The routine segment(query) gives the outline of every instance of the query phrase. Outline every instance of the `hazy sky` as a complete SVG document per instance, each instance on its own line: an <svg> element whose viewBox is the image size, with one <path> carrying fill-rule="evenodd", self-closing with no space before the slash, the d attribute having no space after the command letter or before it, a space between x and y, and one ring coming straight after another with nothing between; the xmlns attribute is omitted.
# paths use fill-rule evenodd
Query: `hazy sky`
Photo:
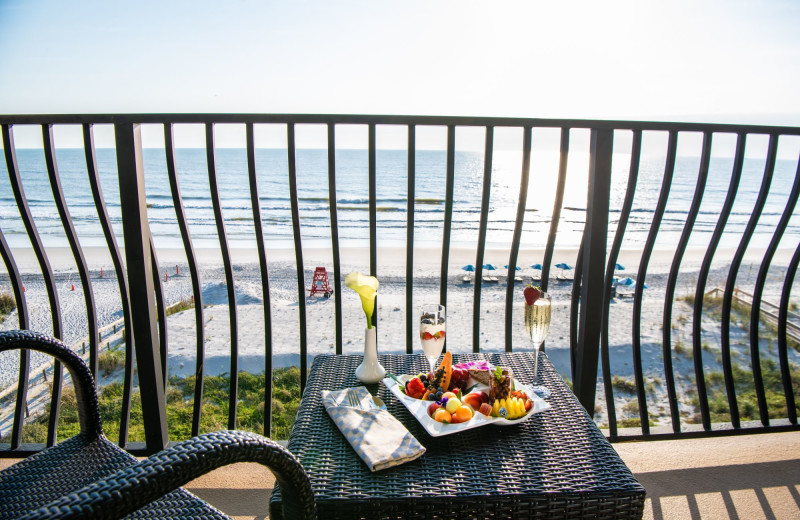
<svg viewBox="0 0 800 520"><path fill-rule="evenodd" d="M137 2L0 0L0 113L215 112L336 113L462 115L709 121L800 125L800 1L582 1L578 2L444 1L310 1L274 2L239 0L224 2L162 0Z"/></svg>

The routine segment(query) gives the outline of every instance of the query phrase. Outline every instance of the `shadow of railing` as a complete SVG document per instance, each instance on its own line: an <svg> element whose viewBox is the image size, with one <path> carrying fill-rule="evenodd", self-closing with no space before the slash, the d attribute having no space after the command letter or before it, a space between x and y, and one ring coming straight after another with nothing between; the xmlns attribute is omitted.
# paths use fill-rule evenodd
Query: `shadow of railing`
<svg viewBox="0 0 800 520"><path fill-rule="evenodd" d="M797 518L800 513L800 493L797 486L800 481L800 459L782 461L638 473L635 478L647 489L648 502L646 518L651 515L654 520L661 520L669 518L728 518L735 519L764 518L770 519Z"/></svg>

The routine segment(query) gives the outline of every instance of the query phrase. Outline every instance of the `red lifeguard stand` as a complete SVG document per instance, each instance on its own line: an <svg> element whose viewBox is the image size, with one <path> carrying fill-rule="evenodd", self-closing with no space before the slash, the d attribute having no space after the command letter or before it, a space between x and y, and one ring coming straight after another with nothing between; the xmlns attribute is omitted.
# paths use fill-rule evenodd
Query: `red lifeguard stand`
<svg viewBox="0 0 800 520"><path fill-rule="evenodd" d="M325 298L329 298L333 291L333 290L330 286L327 272L325 267L316 267L313 278L309 296L314 296L321 293Z"/></svg>

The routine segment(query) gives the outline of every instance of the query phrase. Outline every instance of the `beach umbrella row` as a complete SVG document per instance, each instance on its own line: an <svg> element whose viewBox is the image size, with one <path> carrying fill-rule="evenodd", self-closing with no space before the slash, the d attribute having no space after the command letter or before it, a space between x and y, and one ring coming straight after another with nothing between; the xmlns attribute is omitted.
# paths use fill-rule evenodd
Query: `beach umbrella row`
<svg viewBox="0 0 800 520"><path fill-rule="evenodd" d="M568 263L562 262L555 265L555 267L564 270L570 270L575 268ZM631 278L623 278L616 283L619 285L632 285L636 282ZM475 266L469 264L461 267L461 269L468 272L475 272ZM498 270L493 264L484 264L481 268L490 271ZM543 268L542 263L535 263L530 265L530 268L537 270L542 270ZM620 271L625 270L624 266L616 262L615 266L615 270ZM519 265L514 268L518 271L522 269ZM504 265L505 269L509 269L509 265ZM647 288L645 283L645 288Z"/></svg>
<svg viewBox="0 0 800 520"><path fill-rule="evenodd" d="M635 280L629 277L628 277L617 280L614 285L631 286L632 286L636 284ZM648 285L646 283L641 286L645 289L649 288L648 287Z"/></svg>
<svg viewBox="0 0 800 520"><path fill-rule="evenodd" d="M565 270L570 270L574 267L566 263L560 263L555 265L555 267ZM469 272L474 272L475 268L473 265L469 264L462 267L462 270ZM536 263L529 266L532 268L536 270L542 270L543 268L542 263ZM482 269L492 270L496 270L495 266L491 264L484 264ZM618 263L615 263L615 270L625 270L625 267ZM519 270L523 269L519 266L516 266L515 270ZM503 266L507 269L510 267L507 265Z"/></svg>

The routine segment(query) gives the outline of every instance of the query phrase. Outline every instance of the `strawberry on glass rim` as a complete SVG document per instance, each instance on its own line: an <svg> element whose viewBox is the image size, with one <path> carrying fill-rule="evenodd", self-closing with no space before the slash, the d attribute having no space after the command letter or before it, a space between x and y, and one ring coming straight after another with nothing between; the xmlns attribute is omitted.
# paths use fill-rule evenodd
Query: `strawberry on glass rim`
<svg viewBox="0 0 800 520"><path fill-rule="evenodd" d="M538 300L541 295L541 291L538 286L529 285L523 289L523 293L527 305L533 305Z"/></svg>

